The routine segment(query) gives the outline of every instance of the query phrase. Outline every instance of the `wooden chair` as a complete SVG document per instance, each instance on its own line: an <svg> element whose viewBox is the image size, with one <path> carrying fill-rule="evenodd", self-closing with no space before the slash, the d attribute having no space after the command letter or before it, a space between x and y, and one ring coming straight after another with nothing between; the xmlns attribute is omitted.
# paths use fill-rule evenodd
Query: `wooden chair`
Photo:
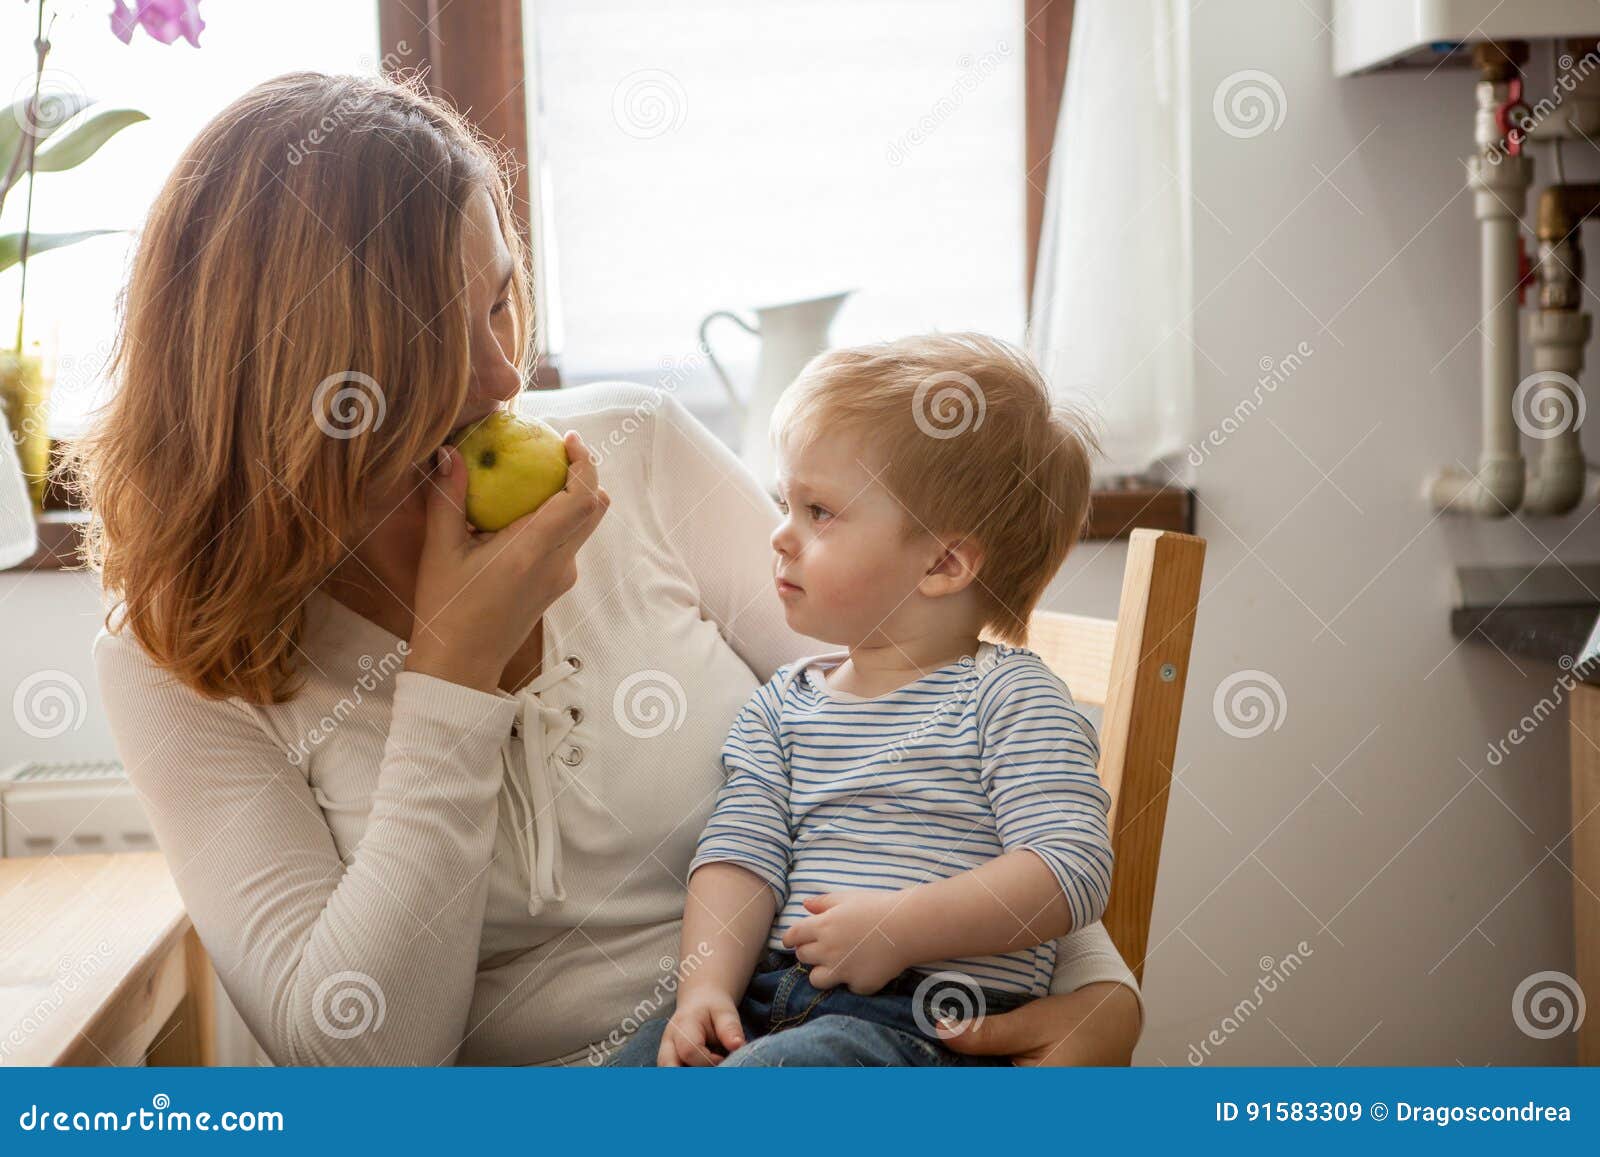
<svg viewBox="0 0 1600 1157"><path fill-rule="evenodd" d="M1030 619L1027 645L1067 682L1077 702L1102 707L1100 777L1112 800L1110 819L1115 860L1110 899L1102 922L1127 964L1142 983L1156 880L1206 545L1204 539L1175 532L1135 529L1130 540L1117 620L1039 611Z"/></svg>

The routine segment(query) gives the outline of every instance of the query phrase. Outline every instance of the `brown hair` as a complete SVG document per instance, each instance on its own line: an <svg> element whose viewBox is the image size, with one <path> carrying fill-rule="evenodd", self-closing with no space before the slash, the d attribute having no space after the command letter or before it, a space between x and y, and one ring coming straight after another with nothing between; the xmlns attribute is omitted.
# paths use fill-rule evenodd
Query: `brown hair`
<svg viewBox="0 0 1600 1157"><path fill-rule="evenodd" d="M70 447L62 475L91 509L88 554L111 597L107 629L129 629L154 661L204 696L264 703L288 700L299 685L296 656L306 600L353 544L369 496L396 485L447 436L469 386L469 318L461 244L465 207L476 188L487 188L515 265L511 291L518 368L529 371L533 314L528 274L505 186L503 156L415 80L296 72L261 83L218 114L186 149L147 215L120 304L121 323L110 364L115 390L87 435Z"/></svg>
<svg viewBox="0 0 1600 1157"><path fill-rule="evenodd" d="M1038 369L1022 350L977 332L915 336L884 343L827 351L813 358L779 400L770 431L779 444L798 446L824 435L861 437L885 465L880 479L907 512L906 532L964 537L982 545L984 556L976 579L986 611L985 626L1000 640L1020 644L1026 640L1028 618L1078 537L1087 518L1093 459L1101 450L1087 413L1054 399Z"/></svg>

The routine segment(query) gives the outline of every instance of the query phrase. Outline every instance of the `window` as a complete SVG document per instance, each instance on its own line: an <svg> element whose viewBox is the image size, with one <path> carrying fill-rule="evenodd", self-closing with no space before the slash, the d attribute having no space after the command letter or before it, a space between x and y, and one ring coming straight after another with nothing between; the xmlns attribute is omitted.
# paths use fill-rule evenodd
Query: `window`
<svg viewBox="0 0 1600 1157"><path fill-rule="evenodd" d="M127 230L38 256L28 263L26 322L29 345L37 341L56 374L51 396L51 433L68 437L81 430L90 408L104 395L103 371L116 327L115 301L123 282L134 233L185 145L214 114L260 80L300 68L376 73L378 58L377 6L312 0L278 0L268 5L214 0L201 8L206 25L197 50L181 40L169 46L157 43L141 31L125 46L109 30L110 3L93 0L52 0L45 9L52 49L46 61L46 88L73 88L98 98L102 106L131 106L148 113L151 120L128 127L77 169L38 177L31 225L40 232L112 227ZM26 3L0 4L0 56L6 105L31 92L34 63L33 41L38 0ZM15 339L20 273L16 266L0 275L0 339L9 345ZM26 199L25 182L11 192L0 220L0 234L21 231Z"/></svg>
<svg viewBox="0 0 1600 1157"><path fill-rule="evenodd" d="M643 0L527 0L524 16L540 220L547 339L567 385L612 376L653 383L693 351L704 315L855 289L831 330L836 345L931 329L977 328L1020 341L1025 323L1022 4L963 0L689 0L669 5ZM698 358L676 385L685 402L725 433L726 395ZM729 325L710 339L738 381L753 372L756 343Z"/></svg>

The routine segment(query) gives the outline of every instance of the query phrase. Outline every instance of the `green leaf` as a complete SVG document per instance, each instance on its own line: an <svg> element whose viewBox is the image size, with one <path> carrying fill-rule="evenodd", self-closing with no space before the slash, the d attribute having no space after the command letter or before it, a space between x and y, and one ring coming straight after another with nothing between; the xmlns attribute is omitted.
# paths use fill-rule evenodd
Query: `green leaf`
<svg viewBox="0 0 1600 1157"><path fill-rule="evenodd" d="M138 110L126 108L112 108L99 110L75 122L71 128L35 152L35 172L55 172L71 169L91 156L110 138L127 126L148 119L147 115Z"/></svg>
<svg viewBox="0 0 1600 1157"><path fill-rule="evenodd" d="M60 89L43 89L40 94L42 114L38 119L36 136L41 143L81 111L95 103L95 99L76 91ZM12 104L0 117L0 181L4 177L23 140L23 129L32 95L30 86L29 93Z"/></svg>
<svg viewBox="0 0 1600 1157"><path fill-rule="evenodd" d="M44 252L72 245L89 238L122 231L114 229L97 229L62 233L32 233L29 237L29 255L30 259ZM18 233L0 235L0 272L20 262L22 234Z"/></svg>

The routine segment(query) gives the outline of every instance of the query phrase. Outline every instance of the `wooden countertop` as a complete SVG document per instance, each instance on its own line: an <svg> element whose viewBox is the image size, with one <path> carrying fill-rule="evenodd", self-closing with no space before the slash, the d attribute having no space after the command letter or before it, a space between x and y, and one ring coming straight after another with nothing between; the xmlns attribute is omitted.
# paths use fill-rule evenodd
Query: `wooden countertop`
<svg viewBox="0 0 1600 1157"><path fill-rule="evenodd" d="M0 1065L182 1063L209 1064L214 1034L210 968L189 921L162 854L153 852L0 859Z"/></svg>

